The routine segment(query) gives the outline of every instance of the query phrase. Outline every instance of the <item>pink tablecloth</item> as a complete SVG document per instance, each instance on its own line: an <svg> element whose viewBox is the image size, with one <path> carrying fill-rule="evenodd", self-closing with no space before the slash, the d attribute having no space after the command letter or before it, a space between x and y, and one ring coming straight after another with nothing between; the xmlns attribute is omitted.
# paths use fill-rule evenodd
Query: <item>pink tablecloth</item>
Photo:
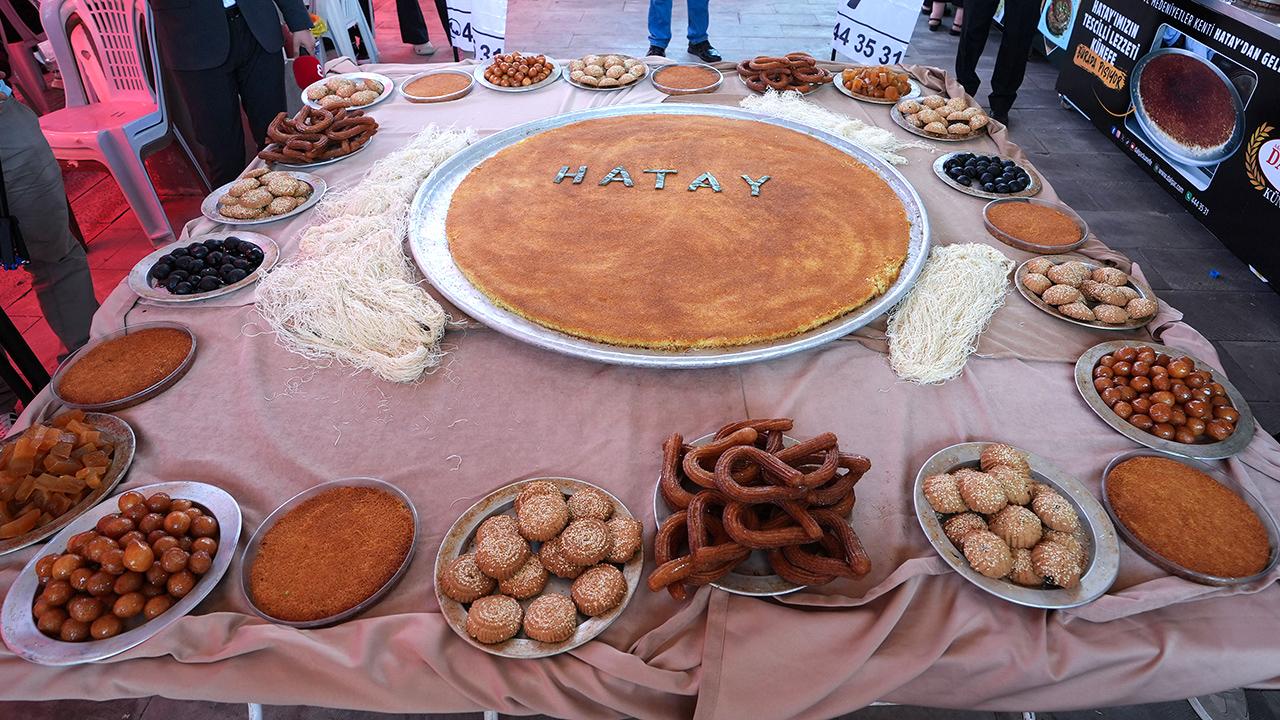
<svg viewBox="0 0 1280 720"><path fill-rule="evenodd" d="M101 664L63 669L37 667L0 651L0 698L163 696L359 708L392 712L492 709L576 717L818 718L878 701L1005 710L1076 708L1177 698L1236 686L1273 684L1280 675L1280 605L1274 574L1253 586L1225 592L1169 577L1123 546L1119 579L1109 594L1082 609L1049 613L997 601L951 572L929 547L913 516L909 492L917 469L936 449L965 440L1002 440L1040 453L1096 491L1106 462L1134 445L1096 418L1076 393L1069 359L1107 336L1076 330L1011 297L986 340L992 357L973 357L963 377L937 388L898 383L872 333L777 361L738 368L675 372L605 366L536 350L481 327L452 331L446 365L417 385L393 385L339 368L316 368L276 346L245 301L192 309L135 305L127 289L117 289L97 318L96 332L159 318L187 322L200 338L200 352L189 375L163 396L122 412L139 434L139 453L124 488L162 480L193 479L223 486L240 501L247 535L282 501L317 482L353 475L377 475L407 490L422 516L423 535L408 576L382 603L352 622L305 632L269 624L250 614L238 583L239 561L198 611L127 654ZM569 475L601 484L619 496L652 533L652 499L662 437L675 430L694 437L742 416L793 416L800 437L833 430L847 449L871 456L874 466L859 485L854 521L875 566L862 582L841 581L773 603L703 589L686 605L641 589L618 621L597 640L560 657L534 661L504 660L475 650L454 635L438 611L431 585L432 560L447 526L476 498L510 481L544 474ZM338 188L356 181L365 167L428 122L474 124L485 131L594 103L658 100L649 90L593 95L563 85L513 97L479 90L457 104L412 107L397 99L373 110L384 130L364 154L321 171ZM972 228L982 202L950 191L930 176L931 153L912 149L904 172L920 189L940 242L989 240ZM1245 453L1222 466L1274 507L1280 505L1280 446L1261 431ZM815 100L888 127L885 111L822 90ZM1212 347L1189 327L1173 321L1162 339L1210 360ZM37 548L0 558L0 587L7 587ZM289 255L305 219L266 227ZM394 78L410 68L385 67ZM1018 151L997 133L1005 152Z"/></svg>

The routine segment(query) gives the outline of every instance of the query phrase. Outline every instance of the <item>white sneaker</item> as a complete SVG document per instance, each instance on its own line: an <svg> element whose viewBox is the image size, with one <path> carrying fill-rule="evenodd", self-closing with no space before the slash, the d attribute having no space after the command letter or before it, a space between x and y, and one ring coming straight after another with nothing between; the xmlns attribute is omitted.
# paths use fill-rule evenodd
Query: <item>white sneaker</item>
<svg viewBox="0 0 1280 720"><path fill-rule="evenodd" d="M413 49L416 54L422 56L430 56L436 53L436 48L430 42L426 43L413 45Z"/></svg>

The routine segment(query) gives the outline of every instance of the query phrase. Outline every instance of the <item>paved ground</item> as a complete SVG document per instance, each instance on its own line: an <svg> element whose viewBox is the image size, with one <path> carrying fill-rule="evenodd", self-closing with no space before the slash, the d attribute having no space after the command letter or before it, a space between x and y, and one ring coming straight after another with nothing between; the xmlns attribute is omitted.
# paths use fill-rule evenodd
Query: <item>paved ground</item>
<svg viewBox="0 0 1280 720"><path fill-rule="evenodd" d="M1245 394L1263 426L1274 434L1280 428L1280 298L1084 119L1062 108L1053 89L1056 72L1044 61L1033 61L1012 118L1013 136L1066 202L1082 214L1103 241L1122 250L1142 264L1156 291L1217 345L1230 376ZM647 0L510 0L508 46L568 57L602 49L641 54L647 46L645 27ZM820 56L830 51L831 0L728 0L712 3L711 37L726 58L804 50ZM90 258L101 297L150 249L115 185L98 168L81 166L65 173L74 209L90 245ZM39 720L74 718L81 720L233 720L247 717L244 706L145 698L112 702L0 703L0 717ZM56 343L39 313L23 272L0 275L0 301L48 364L57 353ZM166 149L149 160L149 167L164 191L164 204L176 227L197 214L201 195L180 155ZM1185 702L1039 715L1054 720L1175 720L1194 718ZM971 713L900 707L874 707L844 717L848 720L994 720L1020 717L1013 714ZM479 714L440 716L352 713L305 707L267 707L267 720L378 720L436 718L478 720ZM922 17L905 61L952 67L956 40L944 32L928 33ZM392 0L376 0L376 36L384 62L420 61L399 40ZM1251 718L1280 718L1280 693L1249 692L1248 701ZM677 1L674 28L678 38L684 26L684 4ZM443 30L428 10L431 38L439 44ZM989 47L979 74L988 77L995 47ZM670 56L682 56L682 42L673 41ZM451 59L446 47L433 60Z"/></svg>

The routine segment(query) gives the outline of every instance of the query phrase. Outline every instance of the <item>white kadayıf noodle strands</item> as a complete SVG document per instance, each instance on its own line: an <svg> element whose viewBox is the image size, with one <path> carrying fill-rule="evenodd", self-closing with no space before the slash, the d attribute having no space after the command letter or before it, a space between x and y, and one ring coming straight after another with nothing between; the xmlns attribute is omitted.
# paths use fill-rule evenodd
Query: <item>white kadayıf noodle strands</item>
<svg viewBox="0 0 1280 720"><path fill-rule="evenodd" d="M267 275L259 285L256 309L274 331L281 346L312 360L335 361L373 372L391 382L413 382L441 359L440 343L448 317L421 285L421 279L403 251L411 201L424 179L442 162L463 148L475 137L471 130L442 130L430 125L399 150L378 161L352 189L328 195L316 209L320 221L302 232L298 254Z"/></svg>
<svg viewBox="0 0 1280 720"><path fill-rule="evenodd" d="M900 140L890 131L870 125L826 109L805 99L797 92L779 93L769 88L765 93L749 95L740 101L740 106L748 111L777 118L796 122L825 131L843 138L854 144L864 148L890 164L901 165L909 161L897 151L913 147L929 149L929 145L921 142Z"/></svg>
<svg viewBox="0 0 1280 720"><path fill-rule="evenodd" d="M890 314L887 330L891 368L904 380L924 384L938 384L957 377L962 371L968 356L976 350L978 338L1004 300L1008 276L1015 264L993 247L975 243L935 247L910 293Z"/></svg>

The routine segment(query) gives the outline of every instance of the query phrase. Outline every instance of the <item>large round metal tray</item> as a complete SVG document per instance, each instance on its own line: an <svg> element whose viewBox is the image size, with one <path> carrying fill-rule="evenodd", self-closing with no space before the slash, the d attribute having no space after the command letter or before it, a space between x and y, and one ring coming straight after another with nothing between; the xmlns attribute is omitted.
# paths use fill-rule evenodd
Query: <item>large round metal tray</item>
<svg viewBox="0 0 1280 720"><path fill-rule="evenodd" d="M591 488L604 493L614 504L616 514L635 519L620 499L599 486L580 480L563 477L535 477L507 485L486 495L461 515L449 529L442 540L433 571L436 598L447 622L460 637L474 647L494 655L520 659L545 657L569 651L597 637L622 614L640 583L644 560L644 543L621 569L627 584L627 593L616 607L604 614L581 621L572 637L560 643L546 643L527 638L522 631L515 637L502 643L490 644L480 643L468 635L465 628L467 611L464 605L442 594L438 580L446 563L465 553L478 526L489 517L500 514L514 514L514 502L524 485L537 480L553 482L564 494L571 495L580 489ZM572 581L549 574L543 594L554 593L569 595ZM527 608L534 598L521 602L522 607Z"/></svg>
<svg viewBox="0 0 1280 720"><path fill-rule="evenodd" d="M177 481L130 488L145 495L163 491L174 498L189 499L217 519L219 527L218 548L209 571L201 577L191 592L179 600L165 613L134 628L109 639L70 643L44 636L35 626L31 610L38 584L34 566L45 553L36 553L17 576L6 597L0 615L0 633L6 646L15 654L28 661L42 665L63 666L99 661L130 649L142 643L192 611L213 589L229 567L236 550L241 528L241 511L234 498L222 489L201 482ZM100 504L78 517L55 536L48 545L49 552L61 552L73 535L93 528L100 518L118 511L115 502L109 501Z"/></svg>
<svg viewBox="0 0 1280 720"><path fill-rule="evenodd" d="M170 244L156 250L138 262L126 277L129 288L140 297L156 302L181 304L223 296L253 284L273 268L279 258L279 249L274 240L267 236L248 231L208 233ZM263 251L263 260L255 270L239 281L210 291L183 295L174 294L161 287L152 285L148 275L153 265L162 257L176 248L211 239L221 239L232 236L251 242Z"/></svg>
<svg viewBox="0 0 1280 720"><path fill-rule="evenodd" d="M562 67L554 58L546 57L552 65L552 69L548 76L539 82L527 86L513 87L502 87L491 82L483 75L490 65L477 65L473 72L473 77L476 82L489 89L500 92L514 93L534 91L552 84L558 80L562 73Z"/></svg>
<svg viewBox="0 0 1280 720"><path fill-rule="evenodd" d="M853 99L863 102L884 105L892 105L903 100L918 98L922 93L922 87L916 79L909 78L910 90L908 94L895 100L868 96L855 93L844 85L842 71L835 73L833 84L838 91Z"/></svg>
<svg viewBox="0 0 1280 720"><path fill-rule="evenodd" d="M967 186L960 184L946 174L944 167L945 163L953 157L964 153L957 151L942 155L936 159L933 165L933 170L935 174L943 183L960 192L972 196L991 200L1004 198L1031 197L1040 193L1043 186L1039 177L1029 163L1019 163L1019 167L1026 171L1030 179L1030 183L1026 189L1016 193L997 193L985 191L981 187Z"/></svg>
<svg viewBox="0 0 1280 720"><path fill-rule="evenodd" d="M1106 593L1118 576L1119 552L1116 532L1103 507L1082 483L1059 470L1042 457L1023 450L1030 462L1032 479L1050 486L1066 498L1078 515L1088 540L1088 562L1079 584L1073 589L1045 589L1022 586L1007 580L986 577L971 568L962 553L946 536L939 518L924 496L923 480L930 475L952 472L963 467L978 468L981 451L991 442L966 442L944 448L929 458L917 473L913 494L916 516L929 542L948 565L964 578L989 593L1019 605L1048 609L1070 608L1088 603Z"/></svg>
<svg viewBox="0 0 1280 720"><path fill-rule="evenodd" d="M1098 344L1083 353L1075 364L1075 380L1077 388L1086 403L1100 418L1114 429L1140 445L1182 457L1201 459L1223 459L1241 452L1251 441L1255 427L1255 419L1244 397L1216 366L1182 350L1161 344L1130 341L1111 341ZM1171 440L1165 440L1134 426L1114 413L1103 400L1093 384L1093 370L1101 357L1125 346L1143 346L1173 357L1185 356L1193 360L1198 369L1210 369L1215 382L1222 384L1229 399L1240 415L1235 432L1225 440L1211 443L1184 444Z"/></svg>
<svg viewBox="0 0 1280 720"><path fill-rule="evenodd" d="M70 408L92 411L111 411L123 409L139 404L160 394L174 385L186 374L194 360L197 348L197 338L185 324L167 321L155 321L129 326L92 340L62 362L54 373L49 386L52 394L57 401ZM174 370L158 382L132 395L108 402L98 403L74 403L60 396L59 388L68 369L89 352L106 342L135 332L154 328L166 328L179 330L187 334L191 340L191 346L187 355Z"/></svg>
<svg viewBox="0 0 1280 720"><path fill-rule="evenodd" d="M918 128L907 122L895 103L889 110L889 114L893 122L910 133L924 138L941 142L963 142L988 136L988 125L965 136L949 135L939 135L925 132L922 128Z"/></svg>
<svg viewBox="0 0 1280 720"><path fill-rule="evenodd" d="M396 84L388 77L379 73L365 72L364 71L327 76L310 84L302 90L300 96L303 103L313 108L319 109L323 108L319 103L308 99L307 92L311 87L329 80L342 78L351 79L367 79L376 81L381 84L383 90L373 102L363 105L353 106L345 109L365 109L380 103L388 98L392 93Z"/></svg>
<svg viewBox="0 0 1280 720"><path fill-rule="evenodd" d="M99 486L66 512L49 523L20 536L0 541L0 556L43 540L57 532L112 492L128 471L136 451L136 437L130 425L123 419L113 415L98 413L86 413L85 422L97 428L105 439L115 446L110 464ZM7 445L18 440L18 436L14 436L2 444Z"/></svg>
<svg viewBox="0 0 1280 720"><path fill-rule="evenodd" d="M766 550L753 550L750 556L730 572L719 580L710 584L710 586L732 594L755 597L773 597L785 595L804 589L806 585L797 585L786 580L776 574L768 561ZM655 481L653 497L653 505L655 521L659 527L672 514L661 495L659 483ZM710 433L688 443L695 447L710 443L716 434ZM784 435L784 446L789 447L800 442L793 437Z"/></svg>
<svg viewBox="0 0 1280 720"><path fill-rule="evenodd" d="M1134 67L1130 84L1130 92L1136 119L1150 142L1162 154L1183 165L1204 167L1216 165L1232 155L1243 140L1244 106L1238 90L1215 64L1192 52L1177 48L1162 48L1153 51L1141 58ZM1168 141L1150 118L1142 102L1140 91L1143 72L1150 61L1161 56L1172 54L1184 55L1207 66L1229 90L1234 107L1235 123L1231 136L1221 150L1211 155L1197 157L1190 154L1184 149ZM1194 89L1188 88L1186 92L1194 92Z"/></svg>
<svg viewBox="0 0 1280 720"><path fill-rule="evenodd" d="M1014 272L1014 285L1025 299L1040 310L1060 320L1097 330L1124 331L1138 329L1146 326L1153 318L1132 319L1127 323L1114 325L1093 321L1083 321L1063 315L1053 306L1045 302L1022 283L1028 272L1028 265L1035 257L1020 264ZM1092 270L1105 266L1080 255L1046 255L1041 256L1058 264L1070 261L1080 262ZM1145 299L1156 300L1154 293L1148 285L1131 275L1127 286L1138 292L1140 297ZM1086 299L1086 303L1091 309L1101 303Z"/></svg>
<svg viewBox="0 0 1280 720"><path fill-rule="evenodd" d="M218 209L218 201L235 181L218 188L208 195L201 204L201 212L206 218L216 223L236 226L259 225L283 220L305 212L318 203L327 190L327 184L324 179L311 173L295 171L281 171L296 179L308 183L314 190L305 202L287 213L275 216L253 219L236 219L223 216Z"/></svg>
<svg viewBox="0 0 1280 720"><path fill-rule="evenodd" d="M1173 574L1201 584L1220 586L1248 584L1264 577L1272 571L1280 560L1280 535L1274 518L1266 506L1257 498L1229 476L1207 463L1154 450L1133 450L1119 455L1108 464L1102 477L1102 501L1118 532L1137 553L1155 565ZM1266 532L1271 546L1270 560L1261 572L1251 576L1234 578L1209 575L1189 569L1155 552L1135 536L1116 514L1107 493L1108 478L1115 467L1126 460L1143 456L1160 457L1184 464L1205 473L1236 494L1256 513Z"/></svg>
<svg viewBox="0 0 1280 720"><path fill-rule="evenodd" d="M929 253L930 228L924 205L914 188L897 170L864 149L835 136L795 122L765 117L732 107L665 103L653 105L598 108L534 121L494 134L473 144L443 163L422 185L413 202L410 221L410 246L415 260L433 286L468 316L506 335L544 349L603 362L636 366L689 368L732 365L771 359L811 348L843 336L871 322L892 308L914 284ZM898 194L911 227L908 254L895 283L883 294L858 309L807 332L779 340L729 348L691 350L680 352L618 346L585 340L555 331L499 307L470 283L456 265L449 252L445 221L453 193L469 172L497 152L534 134L588 119L649 114L713 116L766 123L808 134L857 159L878 174Z"/></svg>
<svg viewBox="0 0 1280 720"><path fill-rule="evenodd" d="M420 533L420 521L416 508L407 494L392 484L371 477L353 477L321 483L297 494L281 505L265 518L251 537L244 551L241 562L241 590L251 609L259 616L274 623L297 628L312 628L334 624L363 612L374 605L394 587L407 571L411 563ZM413 540L397 571L381 587L368 597L351 608L327 617L304 621L289 621L272 616L258 607L249 590L251 572L265 534L283 517L299 505L322 493L342 487L362 487L375 489L392 495L404 503L409 510L413 519Z"/></svg>

